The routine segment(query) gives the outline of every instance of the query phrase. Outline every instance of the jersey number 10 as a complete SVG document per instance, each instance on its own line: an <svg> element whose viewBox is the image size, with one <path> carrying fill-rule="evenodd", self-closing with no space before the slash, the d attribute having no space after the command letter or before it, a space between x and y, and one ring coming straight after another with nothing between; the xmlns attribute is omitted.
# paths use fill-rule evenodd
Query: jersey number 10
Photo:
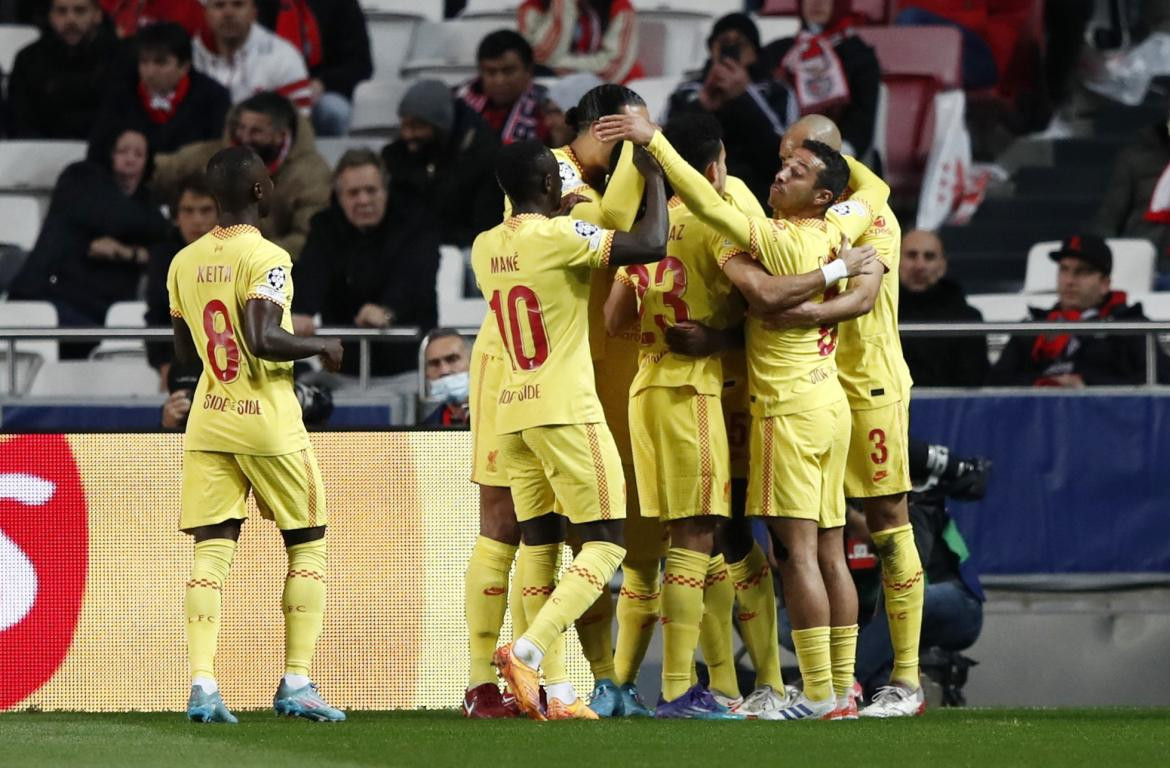
<svg viewBox="0 0 1170 768"><path fill-rule="evenodd" d="M495 315L500 335L510 354L514 366L527 371L537 370L549 357L549 343L539 300L532 288L521 285L511 287L506 299L507 317L507 329L505 325L505 314L499 289L493 292L489 305ZM533 347L531 356L525 349L520 324L522 316L525 320ZM521 301L525 307L520 307Z"/></svg>

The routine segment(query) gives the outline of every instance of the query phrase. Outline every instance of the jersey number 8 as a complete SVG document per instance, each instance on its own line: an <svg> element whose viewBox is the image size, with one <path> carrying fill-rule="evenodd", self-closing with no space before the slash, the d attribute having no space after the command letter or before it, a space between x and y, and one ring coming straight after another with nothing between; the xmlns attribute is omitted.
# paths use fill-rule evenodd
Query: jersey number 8
<svg viewBox="0 0 1170 768"><path fill-rule="evenodd" d="M548 334L544 324L540 302L534 291L527 286L517 285L512 287L507 296L507 330L505 326L505 315L499 290L493 292L489 305L495 314L500 335L505 345L509 350L514 366L529 371L538 369L546 360L549 354ZM525 318L533 348L531 356L526 352L520 325L521 315ZM520 306L522 301L524 305L523 311Z"/></svg>
<svg viewBox="0 0 1170 768"><path fill-rule="evenodd" d="M203 313L203 328L208 339L206 351L208 363L214 375L219 381L227 383L238 378L240 357L239 347L235 339L235 334L226 305L218 299L208 302ZM220 366L218 352L220 348L224 350L225 365ZM217 317L222 317L223 330L217 330Z"/></svg>

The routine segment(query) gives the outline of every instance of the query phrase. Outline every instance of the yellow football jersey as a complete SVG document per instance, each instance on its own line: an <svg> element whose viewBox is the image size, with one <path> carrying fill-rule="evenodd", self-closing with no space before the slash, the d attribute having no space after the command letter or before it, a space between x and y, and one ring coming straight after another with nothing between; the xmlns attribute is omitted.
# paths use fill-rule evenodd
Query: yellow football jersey
<svg viewBox="0 0 1170 768"><path fill-rule="evenodd" d="M879 210L871 226L858 241L857 245L872 244L885 271L872 311L839 326L838 355L839 378L853 409L877 408L899 400L908 400L912 379L903 355L898 328L900 238L901 234L898 221L887 205Z"/></svg>
<svg viewBox="0 0 1170 768"><path fill-rule="evenodd" d="M292 264L288 252L263 238L256 227L239 225L225 228L216 228L179 252L170 266L167 281L171 314L187 322L203 365L186 428L185 449L257 455L280 455L308 448L308 439L293 386L292 363L262 360L248 351L243 332L244 305L251 299L271 301L283 309L281 327L291 334Z"/></svg>
<svg viewBox="0 0 1170 768"><path fill-rule="evenodd" d="M614 232L571 217L547 218L537 214L521 214L477 236L472 251L472 263L480 289L488 299L509 363L498 398L497 433L507 434L536 426L598 422L604 420L596 390L588 344L588 308L592 270L607 267Z"/></svg>
<svg viewBox="0 0 1170 768"><path fill-rule="evenodd" d="M644 265L632 265L619 270L618 279L633 288L638 296L640 344L639 365L630 393L634 394L648 387L658 386L669 387L692 386L700 394L719 396L723 385L720 356L693 357L671 353L665 341L664 330L678 322L689 320L720 329L736 325L743 319L744 303L731 282L720 268L717 259L724 238L697 219L678 197L669 200L669 231L666 257L660 261Z"/></svg>

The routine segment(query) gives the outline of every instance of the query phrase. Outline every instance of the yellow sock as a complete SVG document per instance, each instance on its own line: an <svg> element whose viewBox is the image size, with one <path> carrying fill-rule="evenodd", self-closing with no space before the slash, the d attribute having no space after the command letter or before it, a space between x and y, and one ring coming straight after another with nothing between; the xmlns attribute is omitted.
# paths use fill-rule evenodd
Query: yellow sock
<svg viewBox="0 0 1170 768"><path fill-rule="evenodd" d="M732 649L732 614L734 599L734 590L723 555L717 555L709 559L706 575L703 603L704 612L700 629L700 645L709 673L709 688L731 698L740 696Z"/></svg>
<svg viewBox="0 0 1170 768"><path fill-rule="evenodd" d="M583 546L566 571L550 597L535 617L529 614L530 621L528 630L523 637L531 642L545 654L541 666L548 684L562 681L553 678L549 666L548 655L556 640L561 639L566 628L597 601L599 595L608 591L608 583L619 566L626 551L620 545L604 542L588 542Z"/></svg>
<svg viewBox="0 0 1170 768"><path fill-rule="evenodd" d="M514 640L522 636L528 625L524 607L523 594L523 586L524 581L523 570L526 566L527 558L525 551L525 545L521 544L518 548L515 562L515 566L508 594L508 610L512 624L512 639Z"/></svg>
<svg viewBox="0 0 1170 768"><path fill-rule="evenodd" d="M516 547L480 535L475 542L465 575L465 606L468 629L470 658L469 687L496 681L497 675L490 661L496 647L507 604L507 578L516 551Z"/></svg>
<svg viewBox="0 0 1170 768"><path fill-rule="evenodd" d="M699 627L703 612L703 595L710 555L672 546L668 551L664 570L662 594L663 636L662 697L669 702L677 698L690 687L695 651L699 637Z"/></svg>
<svg viewBox="0 0 1170 768"><path fill-rule="evenodd" d="M623 580L616 608L618 630L614 660L614 681L619 686L629 682L634 682L651 640L660 615L660 576L658 559L642 562L632 562L627 558L622 564Z"/></svg>
<svg viewBox="0 0 1170 768"><path fill-rule="evenodd" d="M525 617L525 627L529 626L545 606L556 587L556 574L562 543L543 545L521 545L518 562L518 576L523 578L520 588ZM544 650L544 657L541 663L546 683L555 683L568 681L568 674L566 665L564 635L554 638Z"/></svg>
<svg viewBox="0 0 1170 768"><path fill-rule="evenodd" d="M873 533L872 537L881 559L884 597L894 655L891 683L900 683L914 690L919 687L919 661L918 657L925 587L921 562L914 540L912 528L908 525Z"/></svg>
<svg viewBox="0 0 1170 768"><path fill-rule="evenodd" d="M792 631L792 637L803 681L804 694L809 700L817 702L826 700L834 695L832 669L830 638L830 627L825 626Z"/></svg>
<svg viewBox="0 0 1170 768"><path fill-rule="evenodd" d="M590 666L594 680L613 679L615 674L613 642L614 602L608 587L602 590L595 601L575 622L578 636L583 653Z"/></svg>
<svg viewBox="0 0 1170 768"><path fill-rule="evenodd" d="M212 539L195 543L191 575L186 584L185 603L189 657L192 677L214 678L214 666L221 610L221 589L227 578L236 547L236 542L226 539Z"/></svg>
<svg viewBox="0 0 1170 768"><path fill-rule="evenodd" d="M842 697L852 692L856 657L856 650L859 627L855 624L848 626L835 626L830 628L830 643L832 674L834 690L838 697Z"/></svg>
<svg viewBox="0 0 1170 768"><path fill-rule="evenodd" d="M780 669L775 590L766 558L758 544L753 543L752 549L742 561L728 564L728 570L733 581L738 609L738 619L744 642L756 671L755 686L769 685L776 691L784 690Z"/></svg>
<svg viewBox="0 0 1170 768"><path fill-rule="evenodd" d="M285 673L308 676L315 647L323 626L323 616L326 599L326 543L323 538L287 548L288 568L282 599L282 606L285 617L285 648L286 654Z"/></svg>

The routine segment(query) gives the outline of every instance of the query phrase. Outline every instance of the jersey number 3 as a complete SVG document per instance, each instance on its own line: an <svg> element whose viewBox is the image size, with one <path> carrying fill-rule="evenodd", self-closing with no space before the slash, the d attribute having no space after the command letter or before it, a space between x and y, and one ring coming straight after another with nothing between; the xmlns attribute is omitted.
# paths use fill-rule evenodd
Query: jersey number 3
<svg viewBox="0 0 1170 768"><path fill-rule="evenodd" d="M235 339L235 334L227 308L219 299L208 302L203 311L203 327L208 340L206 349L208 362L214 375L219 381L227 383L237 379L239 371L240 355L239 347ZM224 366L219 365L219 349L224 350ZM223 330L217 330L218 318L222 318Z"/></svg>
<svg viewBox="0 0 1170 768"><path fill-rule="evenodd" d="M532 288L521 285L512 286L507 296L507 327L505 327L505 314L499 290L494 291L489 303L496 317L499 331L504 343L511 355L514 365L523 370L535 370L545 362L549 354L549 343L539 300ZM532 355L528 354L524 347L524 341L520 325L522 316L525 319L532 345Z"/></svg>

